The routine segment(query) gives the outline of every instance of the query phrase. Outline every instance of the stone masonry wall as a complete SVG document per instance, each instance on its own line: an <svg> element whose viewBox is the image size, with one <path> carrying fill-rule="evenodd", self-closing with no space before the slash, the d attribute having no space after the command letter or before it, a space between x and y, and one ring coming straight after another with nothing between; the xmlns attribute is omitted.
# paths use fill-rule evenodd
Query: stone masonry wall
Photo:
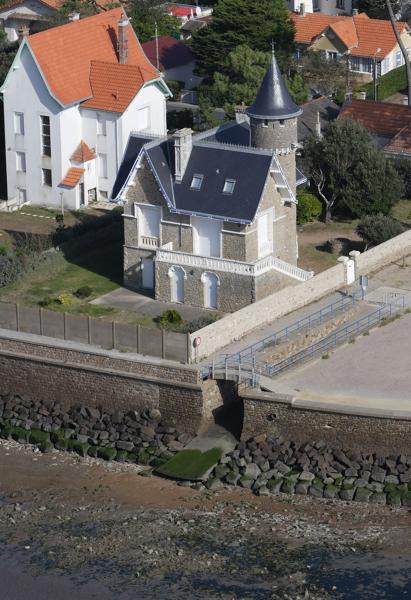
<svg viewBox="0 0 411 600"><path fill-rule="evenodd" d="M260 392L247 392L242 395L244 406L244 415L242 436L244 440L260 434L268 434L281 435L287 439L291 439L297 444L322 441L330 444L335 448L347 448L364 452L403 453L409 455L411 451L411 420L407 420L350 414L345 414L305 409L294 407L285 399L281 401L275 401L267 394Z"/></svg>
<svg viewBox="0 0 411 600"><path fill-rule="evenodd" d="M27 342L22 335L20 340L0 338L0 394L12 393L24 394L32 398L49 402L58 401L66 408L75 404L79 404L111 410L115 407L121 410L141 410L147 407L159 408L165 421L171 424L178 424L179 428L193 434L200 428L204 420L208 420L207 404L204 400L202 387L198 380L197 370L164 361L130 360L115 357L107 352L85 352L64 348L62 343L49 345L45 342L40 344ZM207 388L203 389L206 398Z"/></svg>

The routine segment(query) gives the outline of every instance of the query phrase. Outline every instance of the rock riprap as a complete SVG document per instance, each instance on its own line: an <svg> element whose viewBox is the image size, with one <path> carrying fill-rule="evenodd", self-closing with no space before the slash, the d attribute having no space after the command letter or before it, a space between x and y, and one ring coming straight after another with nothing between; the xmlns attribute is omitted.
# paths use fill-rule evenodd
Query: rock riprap
<svg viewBox="0 0 411 600"><path fill-rule="evenodd" d="M173 426L163 423L160 411L155 408L147 408L141 412L131 411L126 413L116 410L110 413L94 407L73 406L66 410L57 402L51 404L34 400L24 396L8 394L0 397L0 434L2 438L37 444L42 451L50 450L53 446L61 450L75 451L82 456L89 456L112 460L129 461L157 467L170 458L192 439L190 435L179 431Z"/></svg>
<svg viewBox="0 0 411 600"><path fill-rule="evenodd" d="M235 450L223 457L208 479L215 484L216 480L229 485L237 485L250 489L259 495L275 495L283 493L291 494L310 495L317 498L336 499L394 506L411 506L411 457L400 455L367 454L348 450L333 449L324 442L306 443L300 446L281 437L269 436L259 436L246 442L240 442Z"/></svg>

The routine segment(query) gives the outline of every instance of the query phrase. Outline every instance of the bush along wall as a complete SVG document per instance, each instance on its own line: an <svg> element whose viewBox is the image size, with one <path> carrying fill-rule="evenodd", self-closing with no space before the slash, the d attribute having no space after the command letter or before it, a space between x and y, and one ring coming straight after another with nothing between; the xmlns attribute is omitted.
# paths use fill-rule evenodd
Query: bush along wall
<svg viewBox="0 0 411 600"><path fill-rule="evenodd" d="M130 411L125 414L119 411L108 413L96 408L77 406L66 410L58 403L48 404L17 395L8 394L0 397L0 437L37 445L44 453L54 448L75 452L81 456L89 456L103 459L137 463L156 467L160 466L186 445L191 439L190 435L180 432L175 428L162 423L160 410L148 408L142 412Z"/></svg>
<svg viewBox="0 0 411 600"><path fill-rule="evenodd" d="M204 486L210 489L216 489L224 484L235 485L250 489L258 495L277 495L281 493L307 495L319 498L336 499L394 506L411 506L411 457L393 455L388 457L333 449L323 442L307 443L300 447L280 437L267 437L263 435L246 442L239 443L234 451L223 457L210 475Z"/></svg>
<svg viewBox="0 0 411 600"><path fill-rule="evenodd" d="M394 69L378 78L377 89L378 100L381 101L392 95L405 89L406 89L407 85L406 72L405 65ZM365 91L367 95L367 99L373 99L373 86L372 81L368 83L360 86L354 91L358 92Z"/></svg>

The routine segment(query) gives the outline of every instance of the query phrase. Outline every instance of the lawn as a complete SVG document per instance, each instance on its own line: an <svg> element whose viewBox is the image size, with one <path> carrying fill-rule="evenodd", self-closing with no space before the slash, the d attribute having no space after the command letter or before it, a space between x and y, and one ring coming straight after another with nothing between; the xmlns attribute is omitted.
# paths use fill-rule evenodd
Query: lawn
<svg viewBox="0 0 411 600"><path fill-rule="evenodd" d="M401 200L394 206L391 212L392 216L402 223L405 227L411 227L411 200Z"/></svg>
<svg viewBox="0 0 411 600"><path fill-rule="evenodd" d="M85 314L96 317L108 316L112 320L135 324L154 325L152 319L135 313L89 304L90 300L114 290L122 285L122 247L121 240L104 244L100 242L96 247L75 258L67 259L61 253L57 253L52 263L40 268L36 271L25 276L18 283L0 289L0 300L6 302L17 302L24 305L38 305L48 297L56 298L62 296L68 300L62 304L54 303L46 307L53 310L70 313ZM72 294L83 286L91 287L92 295L86 299L80 300Z"/></svg>
<svg viewBox="0 0 411 600"><path fill-rule="evenodd" d="M359 220L353 220L351 221L337 221L327 224L320 222L309 223L304 226L303 231L298 234L299 250L299 259L298 264L301 268L318 273L327 269L337 264L339 254L331 254L325 247L327 241L338 239L343 241L347 249L361 249L362 244L360 239L355 230Z"/></svg>

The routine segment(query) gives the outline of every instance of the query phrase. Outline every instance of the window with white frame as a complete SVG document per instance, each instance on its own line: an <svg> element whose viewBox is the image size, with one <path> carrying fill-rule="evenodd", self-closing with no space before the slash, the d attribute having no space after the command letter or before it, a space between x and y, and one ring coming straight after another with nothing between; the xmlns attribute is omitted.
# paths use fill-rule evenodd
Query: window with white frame
<svg viewBox="0 0 411 600"><path fill-rule="evenodd" d="M51 141L50 120L49 116L40 115L41 127L41 140L42 156L51 156Z"/></svg>
<svg viewBox="0 0 411 600"><path fill-rule="evenodd" d="M197 191L199 191L201 188L203 182L204 176L200 174L194 174L191 182L190 189Z"/></svg>
<svg viewBox="0 0 411 600"><path fill-rule="evenodd" d="M107 132L107 122L105 118L101 114L97 113L97 134L100 135L106 136Z"/></svg>
<svg viewBox="0 0 411 600"><path fill-rule="evenodd" d="M401 66L402 60L402 55L401 51L397 51L396 54L396 67L397 67Z"/></svg>
<svg viewBox="0 0 411 600"><path fill-rule="evenodd" d="M16 171L21 172L26 172L26 156L24 152L18 151L16 153Z"/></svg>
<svg viewBox="0 0 411 600"><path fill-rule="evenodd" d="M99 153L98 155L99 175L99 176L103 178L107 178L107 155L105 154Z"/></svg>
<svg viewBox="0 0 411 600"><path fill-rule="evenodd" d="M257 222L258 248L258 254L260 258L269 254L272 252L273 244L273 216L272 211L266 211L259 216Z"/></svg>
<svg viewBox="0 0 411 600"><path fill-rule="evenodd" d="M14 115L14 130L15 134L25 135L24 134L24 114L20 112L15 112Z"/></svg>
<svg viewBox="0 0 411 600"><path fill-rule="evenodd" d="M232 194L234 190L236 182L236 180L232 179L226 179L223 188L223 193L226 194Z"/></svg>

